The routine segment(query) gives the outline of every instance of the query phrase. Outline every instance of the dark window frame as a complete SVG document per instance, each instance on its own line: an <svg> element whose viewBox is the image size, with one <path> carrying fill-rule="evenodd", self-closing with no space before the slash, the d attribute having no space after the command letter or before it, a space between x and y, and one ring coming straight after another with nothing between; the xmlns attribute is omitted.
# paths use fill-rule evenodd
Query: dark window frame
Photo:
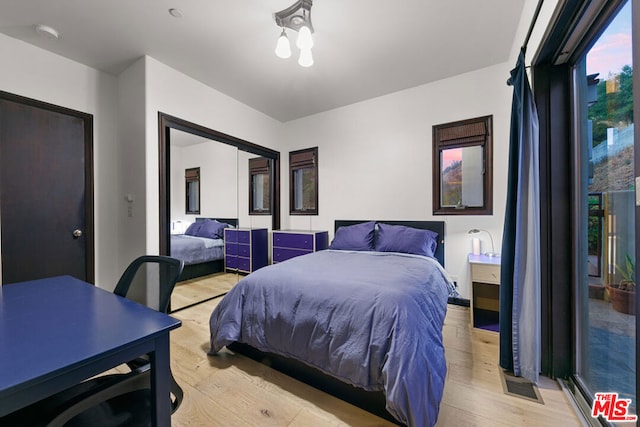
<svg viewBox="0 0 640 427"><path fill-rule="evenodd" d="M200 214L201 200L200 167L194 167L185 169L185 214ZM197 209L190 210L190 184L194 182L198 183Z"/></svg>
<svg viewBox="0 0 640 427"><path fill-rule="evenodd" d="M492 126L493 116L489 115L475 118L451 122L433 126L432 141L433 152L432 165L433 189L432 193L433 215L493 215L493 130ZM483 152L483 205L478 207L464 206L442 206L441 201L442 174L441 152L445 149L464 148L464 147L482 146Z"/></svg>
<svg viewBox="0 0 640 427"><path fill-rule="evenodd" d="M289 180L290 184L289 191L290 195L289 199L290 215L318 215L319 210L318 197L318 147L308 148L289 152ZM313 198L315 207L310 209L296 209L294 204L296 187L295 188L294 172L301 169L306 169L312 167L315 173L314 180L314 193Z"/></svg>
<svg viewBox="0 0 640 427"><path fill-rule="evenodd" d="M273 168L271 159L264 157L249 158L249 215L271 215L273 202L271 187L273 180ZM268 191L269 191L268 198L267 209L256 209L254 205L253 184L254 177L258 175L267 175L269 180Z"/></svg>

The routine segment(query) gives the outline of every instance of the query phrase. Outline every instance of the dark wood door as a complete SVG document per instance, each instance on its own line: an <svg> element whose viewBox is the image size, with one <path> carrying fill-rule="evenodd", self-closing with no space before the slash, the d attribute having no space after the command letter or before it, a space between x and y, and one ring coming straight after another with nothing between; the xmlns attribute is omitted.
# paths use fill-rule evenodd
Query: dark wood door
<svg viewBox="0 0 640 427"><path fill-rule="evenodd" d="M90 282L94 280L93 241L92 116L0 92L0 229L2 268L2 283L10 283L60 275L70 275Z"/></svg>

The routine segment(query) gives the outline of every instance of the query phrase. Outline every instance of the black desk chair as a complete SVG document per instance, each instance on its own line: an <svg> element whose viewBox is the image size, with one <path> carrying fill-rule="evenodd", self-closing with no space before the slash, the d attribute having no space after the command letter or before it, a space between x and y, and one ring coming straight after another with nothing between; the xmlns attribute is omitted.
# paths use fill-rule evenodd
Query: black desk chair
<svg viewBox="0 0 640 427"><path fill-rule="evenodd" d="M79 384L0 419L0 426L45 426L49 427L66 426L125 426L130 427L150 425L150 360L144 356L126 363L132 371L122 374L111 374L93 378ZM115 288L114 293L145 305L158 311L167 312L172 291L184 267L183 261L164 256L141 256L133 261L124 272ZM172 413L178 409L183 398L183 391L171 374Z"/></svg>

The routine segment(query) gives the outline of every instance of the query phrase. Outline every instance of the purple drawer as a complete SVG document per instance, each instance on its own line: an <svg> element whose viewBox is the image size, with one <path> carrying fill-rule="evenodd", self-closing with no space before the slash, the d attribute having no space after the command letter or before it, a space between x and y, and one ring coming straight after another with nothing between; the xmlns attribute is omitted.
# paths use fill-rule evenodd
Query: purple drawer
<svg viewBox="0 0 640 427"><path fill-rule="evenodd" d="M248 258L237 258L238 266L237 268L241 271L247 272L251 272L251 260Z"/></svg>
<svg viewBox="0 0 640 427"><path fill-rule="evenodd" d="M228 255L234 255L232 256L238 255L238 245L236 244L227 242L225 245L225 253Z"/></svg>
<svg viewBox="0 0 640 427"><path fill-rule="evenodd" d="M294 249L278 248L274 247L272 257L274 262L281 262L294 257L307 254L313 252L310 250L304 250Z"/></svg>
<svg viewBox="0 0 640 427"><path fill-rule="evenodd" d="M238 244L237 247L237 255L241 257L251 258L251 246L247 244Z"/></svg>
<svg viewBox="0 0 640 427"><path fill-rule="evenodd" d="M303 249L313 250L313 244L314 238L313 234L280 233L275 233L273 240L273 246L276 247Z"/></svg>
<svg viewBox="0 0 640 427"><path fill-rule="evenodd" d="M250 244L250 231L248 230L237 230L237 239L238 243Z"/></svg>
<svg viewBox="0 0 640 427"><path fill-rule="evenodd" d="M232 229L226 228L228 229L224 229L224 238L226 242L237 242L238 240L238 230Z"/></svg>
<svg viewBox="0 0 640 427"><path fill-rule="evenodd" d="M227 268L234 269L238 268L238 258L234 256L235 257L226 257L225 260L225 267Z"/></svg>

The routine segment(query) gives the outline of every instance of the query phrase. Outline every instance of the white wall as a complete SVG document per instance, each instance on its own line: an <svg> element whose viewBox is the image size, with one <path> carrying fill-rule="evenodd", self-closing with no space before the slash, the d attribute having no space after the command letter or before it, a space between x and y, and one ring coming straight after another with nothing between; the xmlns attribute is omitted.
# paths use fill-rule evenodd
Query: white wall
<svg viewBox="0 0 640 427"><path fill-rule="evenodd" d="M506 82L511 64L498 65L286 123L284 140L289 143L281 148L283 159L288 160L287 151L318 146L319 184L319 215L312 217L288 216L288 179L283 179L283 228L322 229L333 231L334 219L444 220L446 224L446 242L445 261L448 272L458 280L460 294L469 298L469 269L466 256L471 250L471 237L467 233L470 228L482 228L491 231L497 246L501 240L506 194L506 178L511 91ZM493 216L432 216L432 125L493 114L494 148L494 163ZM483 233L483 251L490 248L489 238ZM282 171L288 171L288 165L283 161Z"/></svg>
<svg viewBox="0 0 640 427"><path fill-rule="evenodd" d="M139 256L145 254L146 224L146 188L144 178L144 171L153 165L146 164L145 137L144 121L145 117L145 63L141 58L118 76L118 118L119 122L118 153L118 177L117 216L120 227L120 235L118 257L118 271L123 271L130 262Z"/></svg>
<svg viewBox="0 0 640 427"><path fill-rule="evenodd" d="M117 118L116 114L117 94L117 85L116 78L88 67L7 36L0 34L0 51L5 59L0 68L0 90L88 113L93 115L94 137L94 164L95 260L96 264L95 279L97 286L112 289L120 275L117 265L118 239L118 222L116 217L117 203L118 160L117 156Z"/></svg>
<svg viewBox="0 0 640 427"><path fill-rule="evenodd" d="M145 140L146 171L138 173L138 178L145 182L146 252L150 254L159 252L159 195L158 152L158 112L162 112L247 141L269 148L276 149L281 140L282 124L275 120L199 82L147 56L143 59L145 63L145 87L146 91L145 108ZM241 226L247 226L248 217L244 213L242 206L239 215ZM228 183L235 185L237 177L230 178ZM245 197L240 193L240 201Z"/></svg>
<svg viewBox="0 0 640 427"><path fill-rule="evenodd" d="M171 219L190 223L194 222L196 217L233 218L238 218L238 186L234 180L237 176L238 164L238 149L230 145L214 141L207 141L202 143L185 147L171 147ZM200 167L200 214L186 215L185 196L185 169Z"/></svg>

